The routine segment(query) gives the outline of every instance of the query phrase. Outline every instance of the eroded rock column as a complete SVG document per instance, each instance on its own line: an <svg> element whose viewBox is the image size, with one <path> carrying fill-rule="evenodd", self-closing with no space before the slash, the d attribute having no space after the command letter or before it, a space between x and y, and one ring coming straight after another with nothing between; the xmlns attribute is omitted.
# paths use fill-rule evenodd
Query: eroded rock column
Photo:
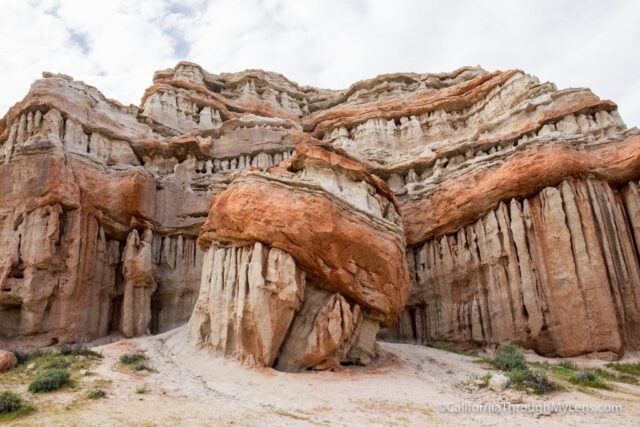
<svg viewBox="0 0 640 427"><path fill-rule="evenodd" d="M410 251L413 255L411 264L416 282L410 304L392 331L394 337L422 342L446 341L470 345L513 341L546 355L567 356L603 352L622 354L624 347L637 349L640 270L634 228L637 223L637 187L633 182L624 187L620 194L605 182L591 180L568 180L556 187L547 187L534 197L504 202L474 223L463 228L456 233L429 240Z"/></svg>
<svg viewBox="0 0 640 427"><path fill-rule="evenodd" d="M141 238L137 230L133 230L128 237L123 256L124 295L122 316L121 331L125 336L130 337L141 335L147 331L151 318L151 297L157 288L152 260L151 242L153 237L151 230L145 230Z"/></svg>
<svg viewBox="0 0 640 427"><path fill-rule="evenodd" d="M291 256L281 250L267 247L260 242L243 247L209 248L204 259L200 295L189 324L189 335L191 339L224 355L257 366L271 366L294 316L304 297L305 273L299 269Z"/></svg>

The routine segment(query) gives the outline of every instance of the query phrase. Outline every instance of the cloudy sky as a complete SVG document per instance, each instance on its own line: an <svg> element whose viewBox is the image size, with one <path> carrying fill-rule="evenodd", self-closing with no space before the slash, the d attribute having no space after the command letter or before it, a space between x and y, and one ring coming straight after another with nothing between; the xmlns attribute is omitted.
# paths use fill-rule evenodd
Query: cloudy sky
<svg viewBox="0 0 640 427"><path fill-rule="evenodd" d="M45 71L61 72L96 86L108 96L126 103L138 104L143 91L149 84L154 70L171 67L179 60L192 60L212 72L261 68L279 72L300 83L332 88L343 88L357 80L393 71L433 72L448 71L464 65L480 65L488 70L518 68L563 87L590 87L601 97L616 101L628 126L640 125L640 1L588 0L521 1L389 0L214 0L119 0L99 1L77 0L0 0L0 115L25 95L31 82Z"/></svg>

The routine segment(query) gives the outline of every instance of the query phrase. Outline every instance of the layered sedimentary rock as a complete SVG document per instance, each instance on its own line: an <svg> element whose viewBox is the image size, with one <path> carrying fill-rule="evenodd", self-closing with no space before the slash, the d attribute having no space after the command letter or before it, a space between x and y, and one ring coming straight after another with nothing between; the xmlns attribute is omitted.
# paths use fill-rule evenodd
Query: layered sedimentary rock
<svg viewBox="0 0 640 427"><path fill-rule="evenodd" d="M107 99L94 88L61 75L46 74L0 121L0 347L84 341L116 332L129 336L166 331L190 320L190 339L214 351L256 365L294 371L309 368L328 368L345 361L365 363L374 357L375 337L381 325L385 338L421 342L444 341L465 346L481 346L511 340L543 354L564 356L603 352L618 354L639 348L638 323L640 304L640 131L626 128L613 102L600 99L587 89L559 89L519 70L488 72L472 66L441 74L392 73L356 83L343 91L301 86L278 74L255 70L215 75L187 62L156 73L138 108Z"/></svg>
<svg viewBox="0 0 640 427"><path fill-rule="evenodd" d="M211 196L226 187L229 175L251 167L264 169L289 157L302 132L289 110L258 117L253 114L268 109L269 104L241 101L241 84L232 77L224 96L204 87L189 86L194 74L211 76L190 63L155 77L155 83L146 93L141 107L125 106L104 97L96 89L66 76L47 73L32 85L29 94L0 119L0 347L20 347L87 341L115 332L130 336L165 331L185 323L191 315L199 291L203 252L196 243L200 226L206 217ZM215 80L216 92L226 85ZM297 91L292 85L281 90Z"/></svg>
<svg viewBox="0 0 640 427"><path fill-rule="evenodd" d="M162 305L161 295L197 295L199 275L195 241L202 213L207 211L208 194L183 193L184 203L171 197L170 203L163 203L166 194L172 192L173 178L155 175L143 166L140 157L147 152L145 148L133 148L134 142L153 137L152 129L136 120L133 107L124 107L105 98L94 89L63 76L50 76L35 83L26 98L10 110L1 123L3 156L0 171L2 186L0 280L0 342L13 346L40 345L90 340L117 331L129 336L175 326L172 319L156 318L155 326L151 325L152 293ZM163 284L164 273L152 251L152 242L157 240L162 252L162 235L166 244L176 237L191 242L186 251L175 256L171 270L186 269L180 281ZM191 296L192 302L173 315L183 322L189 315L196 296ZM159 223L162 217L170 217L173 222ZM143 312L143 319L131 319Z"/></svg>
<svg viewBox="0 0 640 427"><path fill-rule="evenodd" d="M403 308L409 292L409 275L405 255L405 242L394 197L384 182L369 173L359 164L318 146L302 143L296 148L291 161L265 172L250 171L235 177L226 190L214 196L208 218L202 228L199 243L207 248L199 299L189 326L190 339L202 346L253 365L272 366L288 371L329 368L346 361L368 363L375 354L375 335L379 322L390 326Z"/></svg>
<svg viewBox="0 0 640 427"><path fill-rule="evenodd" d="M640 138L636 129L626 130L612 102L600 100L585 88L557 91L552 84L539 84L536 79L517 71L489 73L468 69L440 77L433 90L422 89L417 75L409 84L405 80L384 99L351 100L306 118L305 129L359 159L388 182L400 204L414 284L408 308L385 337L423 342L446 341L463 345L484 345L511 340L544 354L566 356L595 352L622 353L624 348L637 349L638 292L640 288L635 183L640 175ZM362 93L380 90L387 85L375 80L368 83Z"/></svg>
<svg viewBox="0 0 640 427"><path fill-rule="evenodd" d="M516 341L541 353L564 356L607 351L621 353L625 344L631 348L638 347L638 282L640 278L636 247L631 227L638 220L627 216L629 203L638 203L634 195L626 199L621 194L632 195L637 186L631 183L618 192L605 182L592 179L570 179L555 187L547 187L533 197L522 200L513 199L504 202L474 223L460 229L457 233L430 240L412 250L417 284L413 296L414 306L404 313L397 327L398 336L426 341L444 340L479 344Z"/></svg>

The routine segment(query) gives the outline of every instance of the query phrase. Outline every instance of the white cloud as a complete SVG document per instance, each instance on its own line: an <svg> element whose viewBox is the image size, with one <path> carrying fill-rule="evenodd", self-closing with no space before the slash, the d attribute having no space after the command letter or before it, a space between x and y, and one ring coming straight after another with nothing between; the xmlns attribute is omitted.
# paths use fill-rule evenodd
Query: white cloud
<svg viewBox="0 0 640 427"><path fill-rule="evenodd" d="M492 1L330 0L318 1L296 0L112 0L108 1L52 0L13 1L0 0L0 70L0 115L25 95L31 82L45 70L69 74L97 87L107 95L126 103L138 103L144 88L150 84L153 71L172 66L179 60L191 60L214 72L261 68L279 72L300 83L335 88L345 87L357 80L395 71L435 72L451 70L463 65L481 65L488 70L518 68L563 87L590 87L599 96L617 101L623 117L629 125L640 125L640 58L638 54L640 2L584 0Z"/></svg>

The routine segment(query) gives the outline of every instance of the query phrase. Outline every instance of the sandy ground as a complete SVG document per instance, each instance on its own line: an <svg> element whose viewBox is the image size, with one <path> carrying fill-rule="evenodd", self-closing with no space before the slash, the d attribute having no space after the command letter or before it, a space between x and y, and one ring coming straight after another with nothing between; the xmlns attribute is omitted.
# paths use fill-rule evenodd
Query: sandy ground
<svg viewBox="0 0 640 427"><path fill-rule="evenodd" d="M640 387L616 384L616 391L562 391L543 396L528 395L510 390L499 392L467 386L474 378L490 372L475 358L417 345L380 343L382 357L371 367L348 367L340 372L311 372L296 374L281 373L270 369L250 370L235 363L214 357L185 343L183 327L163 335L116 342L94 348L103 353L104 358L82 382L111 381L104 387L108 392L107 399L91 400L74 398L71 390L51 394L49 404L32 415L13 423L17 425L182 425L299 426L320 425L343 426L505 425L518 426L543 425L597 425L640 426ZM538 412L454 412L459 408L479 404L506 404L510 402L528 404L556 404L623 405L622 413L566 412L547 407ZM119 355L132 348L144 350L156 372L146 375L129 372L118 365ZM135 388L142 383L148 383L148 393L138 395Z"/></svg>

